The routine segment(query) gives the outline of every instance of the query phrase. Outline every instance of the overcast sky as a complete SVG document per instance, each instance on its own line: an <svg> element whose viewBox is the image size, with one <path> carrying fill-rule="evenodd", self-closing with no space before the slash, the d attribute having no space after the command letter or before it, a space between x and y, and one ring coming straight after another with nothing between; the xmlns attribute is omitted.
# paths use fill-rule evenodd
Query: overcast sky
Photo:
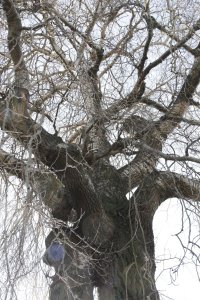
<svg viewBox="0 0 200 300"><path fill-rule="evenodd" d="M158 289L162 295L161 300L173 299L176 300L199 300L200 294L200 283L197 274L198 270L200 272L200 266L195 267L195 257L192 258L189 252L186 252L186 256L183 261L180 260L183 258L184 252L182 246L176 235L180 232L180 237L185 246L187 246L188 238L190 235L190 240L194 240L194 238L200 235L199 228L199 223L195 216L192 220L192 228L191 228L186 216L182 216L182 209L180 200L172 199L164 202L160 207L156 213L154 220L154 231L156 247L156 256L158 261L164 259L163 261L157 264L157 270L156 274L157 278L157 285ZM184 224L185 230L181 233L182 224ZM196 249L197 256L199 252L197 248ZM178 267L181 261L182 265Z"/></svg>

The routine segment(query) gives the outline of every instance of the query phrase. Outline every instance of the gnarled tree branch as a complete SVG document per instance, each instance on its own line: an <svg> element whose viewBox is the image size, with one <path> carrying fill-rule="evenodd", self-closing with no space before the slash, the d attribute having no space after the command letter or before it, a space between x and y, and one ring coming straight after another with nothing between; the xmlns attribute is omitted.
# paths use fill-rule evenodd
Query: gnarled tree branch
<svg viewBox="0 0 200 300"><path fill-rule="evenodd" d="M155 124L150 133L146 134L141 141L152 149L161 151L163 142L167 139L168 135L177 127L180 122L182 117L188 108L190 104L190 100L196 89L199 83L200 79L200 55L194 61L193 65L183 84L175 101L172 105L168 112ZM123 176L127 177L127 181L129 182L129 189L131 189L135 186L137 186L142 179L148 174L152 172L159 158L158 153L151 153L147 151L141 151L135 158L128 166L123 167L120 171Z"/></svg>

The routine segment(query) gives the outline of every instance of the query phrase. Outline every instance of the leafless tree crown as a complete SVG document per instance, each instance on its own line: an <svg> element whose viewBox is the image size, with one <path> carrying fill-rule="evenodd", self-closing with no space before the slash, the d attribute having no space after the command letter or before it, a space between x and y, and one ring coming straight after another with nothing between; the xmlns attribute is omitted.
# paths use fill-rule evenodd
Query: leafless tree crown
<svg viewBox="0 0 200 300"><path fill-rule="evenodd" d="M42 239L52 227L57 229L75 223L74 236L66 238L69 254L76 247L76 259L79 263L92 264L90 258L95 261L92 251L104 251L110 241L121 249L122 245L115 240L118 220L126 219L130 240L134 237L135 227L143 226L144 233L148 226L139 224L146 218L152 221L153 215L161 203L169 198L175 197L181 200L191 200L198 215L198 206L200 186L199 176L200 152L199 136L200 116L199 88L200 74L200 21L199 17L200 5L197 1L162 1L68 0L44 1L0 0L0 40L0 113L1 139L0 160L2 187L1 213L3 217L0 246L2 253L2 264L7 274L3 280L3 293L15 298L15 284L24 276L41 267L42 249ZM85 252L75 246L81 236L84 241ZM125 200L128 193L133 193L129 201Z"/></svg>

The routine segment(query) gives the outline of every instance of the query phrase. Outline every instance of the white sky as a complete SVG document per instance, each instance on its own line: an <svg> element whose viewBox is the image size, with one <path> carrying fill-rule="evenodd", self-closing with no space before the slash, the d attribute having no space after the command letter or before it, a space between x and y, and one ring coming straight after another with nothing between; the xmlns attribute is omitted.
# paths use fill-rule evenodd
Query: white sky
<svg viewBox="0 0 200 300"><path fill-rule="evenodd" d="M200 265L197 269L192 261L191 255L187 253L182 265L178 270L178 272L173 272L172 268L174 271L179 263L179 258L181 259L183 255L183 250L180 243L175 235L181 230L182 216L180 201L176 199L172 199L167 201L166 201L161 205L156 214L154 220L154 231L156 247L156 255L157 259L162 258L169 259L159 263L158 262L156 275L157 281L157 287L161 295L161 300L173 299L176 300L199 300L200 294L200 283L197 274L198 270L200 274ZM197 235L199 236L199 227L198 220L192 220L192 229L191 238ZM186 220L184 223L186 230L181 235L184 245L187 245L188 236L190 227Z"/></svg>

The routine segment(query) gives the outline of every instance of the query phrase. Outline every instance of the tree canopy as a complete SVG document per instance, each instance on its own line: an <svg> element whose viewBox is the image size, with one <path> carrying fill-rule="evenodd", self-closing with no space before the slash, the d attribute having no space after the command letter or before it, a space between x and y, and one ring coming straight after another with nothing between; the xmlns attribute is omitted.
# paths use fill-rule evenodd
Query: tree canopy
<svg viewBox="0 0 200 300"><path fill-rule="evenodd" d="M2 260L7 276L3 282L5 295L15 298L15 285L19 279L39 267L42 260L42 251L51 254L51 266L54 257L63 263L54 266L56 274L50 287L50 299L93 299L93 288L98 287L100 300L148 299L155 300L160 299L154 281L155 265L152 219L160 204L172 197L182 200L192 201L198 216L198 203L200 199L199 157L200 61L200 21L199 16L200 4L196 1L163 1L69 0L43 1L1 0L0 61L0 115L1 137L0 161L2 184L2 205L3 225L1 242ZM41 244L41 236L46 236L46 249Z"/></svg>

